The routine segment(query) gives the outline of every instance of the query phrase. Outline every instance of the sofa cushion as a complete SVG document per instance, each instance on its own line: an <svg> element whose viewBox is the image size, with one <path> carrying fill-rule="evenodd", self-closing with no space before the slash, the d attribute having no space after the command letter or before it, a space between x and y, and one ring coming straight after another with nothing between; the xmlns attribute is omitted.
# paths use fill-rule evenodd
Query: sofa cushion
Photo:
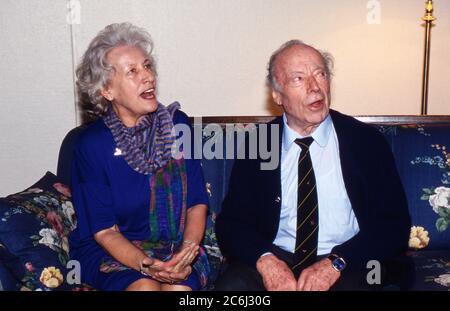
<svg viewBox="0 0 450 311"><path fill-rule="evenodd" d="M6 249L4 245L0 244L0 291L9 291L18 290L20 287L20 282L12 275L10 271L7 267L7 262L8 264L11 259L15 260L12 256Z"/></svg>
<svg viewBox="0 0 450 311"><path fill-rule="evenodd" d="M67 133L61 144L58 157L57 171L57 175L61 182L66 185L70 186L71 176L71 168L74 149L74 144L80 134L86 129L87 125L82 125L73 129Z"/></svg>
<svg viewBox="0 0 450 311"><path fill-rule="evenodd" d="M413 260L415 269L414 278L410 285L410 290L415 290L450 291L450 251L442 250L438 251L412 251L408 252L408 256Z"/></svg>
<svg viewBox="0 0 450 311"><path fill-rule="evenodd" d="M379 130L384 134L391 146L400 176L406 192L412 223L410 245L412 249L435 250L450 250L450 231L449 227L450 221L450 155L447 150L450 146L450 124L416 125L378 126Z"/></svg>
<svg viewBox="0 0 450 311"><path fill-rule="evenodd" d="M0 291L15 291L20 289L20 284L12 275L7 267L0 260Z"/></svg>
<svg viewBox="0 0 450 311"><path fill-rule="evenodd" d="M224 258L219 248L215 231L215 220L221 209L221 205L228 188L228 182L236 153L237 155L236 137L231 137L231 145L233 148L233 155L228 159L224 156L227 151L227 146L230 146L230 142L227 143L228 136L222 141L219 140L212 143L214 136L210 135L203 127L202 148L207 144L210 146L216 144L213 149L217 148L224 151L223 158L219 156L209 157L205 157L205 152L202 153L203 155L201 162L207 191L209 198L208 214L204 240L203 242L207 252L209 262L211 269L206 290L214 290L214 284L224 267Z"/></svg>
<svg viewBox="0 0 450 311"><path fill-rule="evenodd" d="M76 227L76 221L72 204L70 200L70 190L58 180L56 176L48 172L39 181L24 191L0 199L0 241L5 247L12 259L6 261L2 260L15 279L21 280L23 285L33 290L67 289L71 288L64 279L67 274L66 265L69 259L68 254L68 234Z"/></svg>

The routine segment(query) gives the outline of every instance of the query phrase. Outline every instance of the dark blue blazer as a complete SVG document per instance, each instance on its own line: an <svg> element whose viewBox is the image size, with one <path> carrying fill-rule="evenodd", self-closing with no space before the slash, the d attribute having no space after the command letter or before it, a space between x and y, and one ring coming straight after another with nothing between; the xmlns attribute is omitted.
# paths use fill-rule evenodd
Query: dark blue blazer
<svg viewBox="0 0 450 311"><path fill-rule="evenodd" d="M363 268L369 260L385 260L401 254L407 249L410 227L410 220L405 193L399 177L389 145L384 138L376 129L353 118L333 110L329 110L338 137L341 165L345 186L360 228L359 233L344 243L333 248L332 253L336 253L346 259L349 267ZM281 184L280 165L274 170L260 170L260 164L264 161L258 157L258 159L236 160L231 173L229 188L216 223L216 232L220 248L225 257L231 261L236 260L254 267L258 258L264 253L270 250L278 230L281 204ZM270 123L279 125L279 154L280 156L283 119L279 117ZM270 133L267 143L270 147Z"/></svg>

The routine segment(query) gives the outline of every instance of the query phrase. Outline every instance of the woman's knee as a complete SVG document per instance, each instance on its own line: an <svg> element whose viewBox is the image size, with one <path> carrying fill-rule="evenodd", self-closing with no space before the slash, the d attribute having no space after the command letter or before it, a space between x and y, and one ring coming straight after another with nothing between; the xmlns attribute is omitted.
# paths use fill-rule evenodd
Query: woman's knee
<svg viewBox="0 0 450 311"><path fill-rule="evenodd" d="M159 282L152 280L144 278L143 278L134 282L128 286L126 290L129 291L160 291L161 289L161 285Z"/></svg>
<svg viewBox="0 0 450 311"><path fill-rule="evenodd" d="M192 290L189 286L183 285L177 285L165 284L161 284L161 290L164 291L192 291Z"/></svg>

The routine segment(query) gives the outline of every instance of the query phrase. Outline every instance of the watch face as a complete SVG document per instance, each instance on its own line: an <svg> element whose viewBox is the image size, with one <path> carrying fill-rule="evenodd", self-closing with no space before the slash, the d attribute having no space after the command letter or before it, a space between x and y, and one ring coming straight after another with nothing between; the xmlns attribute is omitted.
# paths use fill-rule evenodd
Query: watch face
<svg viewBox="0 0 450 311"><path fill-rule="evenodd" d="M337 258L333 260L333 265L338 271L342 271L346 266L346 265L345 261L341 258Z"/></svg>

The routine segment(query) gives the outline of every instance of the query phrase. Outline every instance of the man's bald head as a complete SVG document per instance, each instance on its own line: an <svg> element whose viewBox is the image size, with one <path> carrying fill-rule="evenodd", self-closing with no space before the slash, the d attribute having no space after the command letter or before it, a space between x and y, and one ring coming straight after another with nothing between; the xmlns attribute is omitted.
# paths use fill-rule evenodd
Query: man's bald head
<svg viewBox="0 0 450 311"><path fill-rule="evenodd" d="M311 49L317 52L320 56L325 66L327 75L330 80L331 78L334 64L332 55L327 52L322 52L307 44L306 44L299 40L290 40L284 44L271 55L268 66L268 73L266 78L267 85L274 90L279 91L280 89L275 73L278 59L280 55L294 47L298 47L306 49Z"/></svg>

